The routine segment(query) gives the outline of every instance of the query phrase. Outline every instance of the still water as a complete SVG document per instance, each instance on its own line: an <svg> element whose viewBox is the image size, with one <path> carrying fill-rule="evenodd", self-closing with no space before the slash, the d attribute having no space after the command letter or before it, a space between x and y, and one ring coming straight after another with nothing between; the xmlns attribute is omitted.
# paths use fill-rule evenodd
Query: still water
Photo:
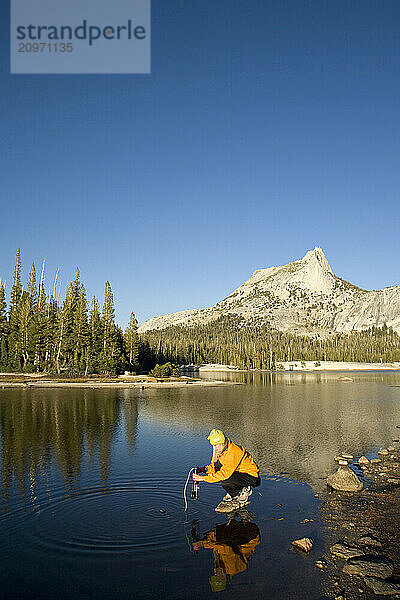
<svg viewBox="0 0 400 600"><path fill-rule="evenodd" d="M372 455L380 445L388 445L400 430L400 373L351 373L352 381L339 381L340 374L234 374L225 375L244 384L237 386L153 390L19 389L0 389L1 467L0 558L0 598L75 599L210 598L224 593L211 590L212 576L226 572L225 589L230 598L321 599L325 575L313 566L325 548L324 525L320 518L318 493L325 489L324 477L335 469L333 456L342 452ZM199 501L189 500L188 513L184 512L183 488L190 467L209 463L211 449L206 437L211 428L221 428L235 441L246 446L260 465L263 486L254 490L249 508L255 519L239 518L229 523L227 517L213 512L223 493L218 485L201 484ZM314 538L314 550L308 559L291 551L290 541L305 536ZM301 525L306 518L315 520Z"/></svg>

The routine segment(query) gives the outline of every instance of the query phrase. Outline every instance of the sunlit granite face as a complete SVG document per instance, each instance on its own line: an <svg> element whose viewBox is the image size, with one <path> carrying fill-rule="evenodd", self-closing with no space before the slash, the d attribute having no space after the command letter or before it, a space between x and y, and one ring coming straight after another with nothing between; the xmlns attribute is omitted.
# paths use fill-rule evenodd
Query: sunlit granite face
<svg viewBox="0 0 400 600"><path fill-rule="evenodd" d="M199 324L209 322L228 314L240 316L250 323L255 319L264 321L278 330L309 335L315 333L322 335L332 332L349 332L353 330L361 331L372 326L382 327L385 323L400 333L400 286L395 286L376 291L366 291L342 279L334 274L321 248L317 247L310 251L301 259L282 266L256 270L248 280L213 307L200 310L188 310L152 318L139 326L139 332L165 328L169 326Z"/></svg>

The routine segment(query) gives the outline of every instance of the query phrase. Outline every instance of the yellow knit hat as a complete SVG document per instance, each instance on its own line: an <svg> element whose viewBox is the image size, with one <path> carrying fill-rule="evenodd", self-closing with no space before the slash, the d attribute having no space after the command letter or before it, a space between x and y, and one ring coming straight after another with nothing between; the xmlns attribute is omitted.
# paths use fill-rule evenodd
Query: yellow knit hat
<svg viewBox="0 0 400 600"><path fill-rule="evenodd" d="M207 439L211 442L209 443L213 445L219 444L225 442L225 437L224 433L220 430L216 429L213 429L210 433Z"/></svg>

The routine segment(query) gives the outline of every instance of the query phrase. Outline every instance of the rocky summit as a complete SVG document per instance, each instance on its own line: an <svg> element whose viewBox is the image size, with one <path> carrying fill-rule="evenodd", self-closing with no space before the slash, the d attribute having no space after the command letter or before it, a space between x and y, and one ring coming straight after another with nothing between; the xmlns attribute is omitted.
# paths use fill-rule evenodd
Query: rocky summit
<svg viewBox="0 0 400 600"><path fill-rule="evenodd" d="M224 299L211 308L184 311L152 318L139 326L139 332L160 329L175 325L191 325L207 323L224 316L232 315L241 317L248 323L267 324L278 330L299 335L318 335L322 336L337 332L361 331L373 326L377 327L388 326L400 334L400 286L393 286L379 290L368 291L344 280L334 274L321 247L315 247L301 259L279 267L272 267L256 270L250 278Z"/></svg>

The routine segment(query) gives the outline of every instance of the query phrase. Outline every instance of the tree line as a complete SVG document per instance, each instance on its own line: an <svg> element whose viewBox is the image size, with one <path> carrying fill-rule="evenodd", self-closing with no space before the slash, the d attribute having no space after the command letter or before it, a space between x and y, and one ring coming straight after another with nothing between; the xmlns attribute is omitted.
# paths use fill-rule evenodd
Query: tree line
<svg viewBox="0 0 400 600"><path fill-rule="evenodd" d="M280 361L306 361L391 362L400 361L400 336L385 324L382 328L375 327L359 332L331 334L327 337L315 336L299 336L279 331L264 323L248 324L242 317L227 315L209 323L187 326L173 326L165 329L149 331L141 335L142 340L147 343L157 362L169 362L181 364L203 364L207 363L230 364L246 369L278 369Z"/></svg>
<svg viewBox="0 0 400 600"><path fill-rule="evenodd" d="M125 333L115 322L114 301L110 282L105 283L104 300L101 307L97 298L93 297L89 306L84 285L81 283L79 269L76 269L75 278L67 288L65 299L61 303L56 296L57 274L55 280L53 290L45 290L43 268L39 282L37 282L35 264L31 267L27 287L23 289L21 281L21 255L18 249L8 309L4 283L0 283L0 371L46 372L59 375L65 373L87 375L96 373L109 375L116 374L125 370L136 371L141 367L140 362L152 362L145 344L142 353L137 328L137 319L132 311Z"/></svg>

